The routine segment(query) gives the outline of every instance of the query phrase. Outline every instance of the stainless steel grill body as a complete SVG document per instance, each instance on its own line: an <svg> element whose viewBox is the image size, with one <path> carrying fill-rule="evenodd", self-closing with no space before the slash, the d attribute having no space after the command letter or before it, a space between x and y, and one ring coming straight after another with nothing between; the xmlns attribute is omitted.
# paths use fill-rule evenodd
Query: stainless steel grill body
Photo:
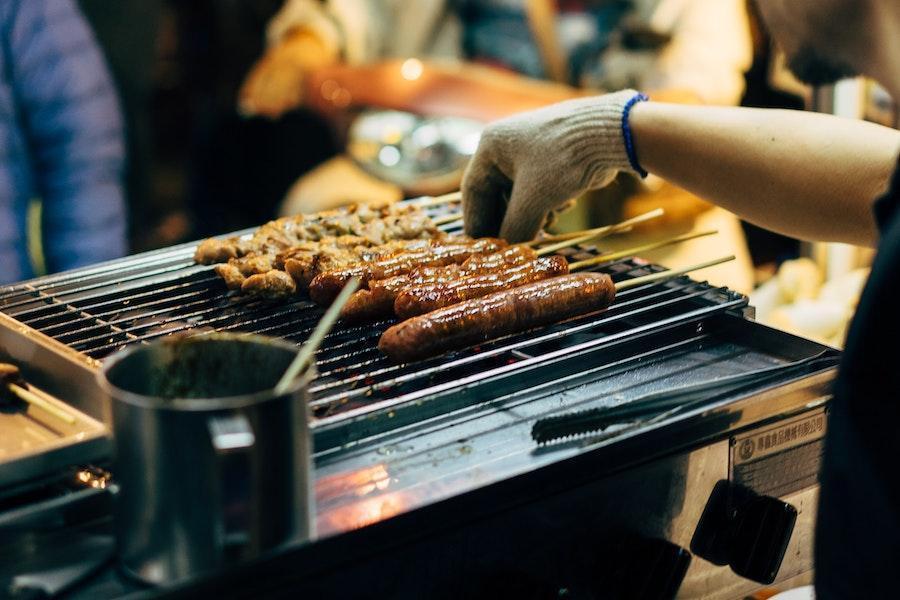
<svg viewBox="0 0 900 600"><path fill-rule="evenodd" d="M589 570L572 553L598 558L582 548L623 531L687 548L715 482L775 481L780 487L757 485L759 491L803 506L780 579L808 572L819 436L796 448L785 448L781 463L735 465L734 448L741 437L826 408L834 368L815 369L742 391L711 396L708 403L659 421L612 428L595 437L539 448L529 437L535 419L569 410L623 404L650 392L780 364L820 353L823 347L752 323L745 296L685 277L623 292L609 310L422 362L396 366L376 352L375 342L390 322L336 329L317 356L319 376L311 387L315 439L319 541L251 569L230 574L226 584L242 590L291 588L323 597L392 595L463 597L467 589L446 588L449 580L488 585L491 574L528 571L544 585L590 586L582 578ZM0 329L6 353L31 358L28 371L55 393L101 417L105 407L92 396L91 381L98 362L122 345L137 344L177 331L232 330L271 334L299 343L308 336L321 311L305 300L273 305L228 293L209 268L192 265L193 245L186 245L0 289ZM687 572L683 589L701 597L711 590L727 590L730 598L761 584L695 556ZM661 269L636 258L601 267L618 281ZM207 592L223 583L197 582ZM594 251L583 247L573 252L578 259Z"/></svg>

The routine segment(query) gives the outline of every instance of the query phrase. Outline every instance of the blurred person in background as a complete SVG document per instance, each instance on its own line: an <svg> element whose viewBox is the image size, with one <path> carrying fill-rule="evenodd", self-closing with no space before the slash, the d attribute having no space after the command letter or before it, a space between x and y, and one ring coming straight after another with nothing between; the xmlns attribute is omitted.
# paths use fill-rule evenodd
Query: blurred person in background
<svg viewBox="0 0 900 600"><path fill-rule="evenodd" d="M126 251L126 219L121 182L124 160L123 128L115 92L101 53L74 0L8 0L0 4L0 66L0 118L2 153L0 160L0 262L3 266L0 280L8 282L31 277L34 271L28 249L29 239L36 229L28 226L29 203L40 199L40 227L44 262L48 271L64 270L122 256Z"/></svg>
<svg viewBox="0 0 900 600"><path fill-rule="evenodd" d="M78 0L81 10L92 27L98 42L103 50L117 89L125 124L127 158L125 178L126 198L129 220L129 238L132 251L145 249L147 239L159 219L159 208L155 199L153 180L153 145L151 104L157 55L157 44L163 0Z"/></svg>
<svg viewBox="0 0 900 600"><path fill-rule="evenodd" d="M753 58L745 0L470 0L399 3L386 0L288 0L267 27L268 50L249 72L238 97L241 112L277 120L301 105L334 112L338 108L369 106L429 114L464 116L486 121L598 90L637 86L659 99L687 103L738 105L744 91L744 75ZM669 208L666 218L654 224L652 235L675 235L695 229L719 228L737 250L740 260L719 269L720 280L742 292L752 289L752 266L738 219L654 178L647 186L628 176L621 176L616 187L593 194L603 196L602 201L584 201L563 217L557 228L578 229L604 224L645 212L664 202ZM282 213L311 212L349 201L401 198L403 190L375 181L344 156L327 161L296 183L282 208ZM703 253L718 242L709 238L689 248L666 249L647 258L663 261L689 259L683 252ZM626 246L643 243L647 230L612 242ZM409 76L401 59L412 57L422 60L417 73Z"/></svg>

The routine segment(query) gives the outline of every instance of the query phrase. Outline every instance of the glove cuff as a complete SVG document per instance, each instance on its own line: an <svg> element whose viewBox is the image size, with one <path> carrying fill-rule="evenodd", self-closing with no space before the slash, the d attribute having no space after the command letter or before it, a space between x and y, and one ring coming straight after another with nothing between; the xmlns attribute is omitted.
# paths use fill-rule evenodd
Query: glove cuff
<svg viewBox="0 0 900 600"><path fill-rule="evenodd" d="M629 89L606 95L572 101L565 126L568 131L567 136L572 153L580 164L573 165L589 175L589 188L603 187L618 171L626 171L644 178L648 173L639 165L634 149L629 122L630 109L638 102L647 100L646 96L634 90Z"/></svg>

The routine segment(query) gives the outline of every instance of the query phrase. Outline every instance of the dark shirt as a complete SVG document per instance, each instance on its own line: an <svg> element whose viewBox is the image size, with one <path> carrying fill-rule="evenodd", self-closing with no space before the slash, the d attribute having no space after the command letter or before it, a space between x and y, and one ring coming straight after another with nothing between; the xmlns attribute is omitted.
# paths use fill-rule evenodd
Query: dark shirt
<svg viewBox="0 0 900 600"><path fill-rule="evenodd" d="M878 253L850 329L829 417L816 535L816 587L818 600L837 598L900 598L900 429L900 275L900 167L898 163L889 191L876 202L874 210L881 235Z"/></svg>

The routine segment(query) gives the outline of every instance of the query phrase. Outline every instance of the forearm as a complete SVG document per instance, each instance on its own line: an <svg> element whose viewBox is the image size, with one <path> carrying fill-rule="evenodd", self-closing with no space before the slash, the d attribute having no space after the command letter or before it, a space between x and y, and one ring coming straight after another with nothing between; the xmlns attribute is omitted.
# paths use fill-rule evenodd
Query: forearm
<svg viewBox="0 0 900 600"><path fill-rule="evenodd" d="M885 190L900 151L900 132L871 124L813 113L752 109L696 107L650 102L637 104L632 111L630 119L638 159L644 168L761 226L800 238L844 242L874 246L878 237L871 204Z"/></svg>

